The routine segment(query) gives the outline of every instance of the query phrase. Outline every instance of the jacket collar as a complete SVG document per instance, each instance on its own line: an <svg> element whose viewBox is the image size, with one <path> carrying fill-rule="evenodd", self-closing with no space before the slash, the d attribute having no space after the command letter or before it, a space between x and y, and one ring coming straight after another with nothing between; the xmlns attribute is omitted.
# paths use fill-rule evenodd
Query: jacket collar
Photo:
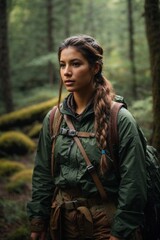
<svg viewBox="0 0 160 240"><path fill-rule="evenodd" d="M74 99L73 93L70 93L64 100L62 104L61 109L60 109L62 114L66 114L71 116L77 119L78 120L80 120L84 118L89 115L94 113L93 106L93 102L94 102L92 98L91 101L87 104L86 108L83 112L82 114L78 114L75 112L76 108L76 105Z"/></svg>

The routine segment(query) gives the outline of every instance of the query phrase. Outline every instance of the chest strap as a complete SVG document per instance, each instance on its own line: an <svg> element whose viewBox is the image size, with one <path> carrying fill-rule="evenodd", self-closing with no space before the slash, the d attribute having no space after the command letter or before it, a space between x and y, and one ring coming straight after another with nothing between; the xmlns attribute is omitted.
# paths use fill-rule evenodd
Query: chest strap
<svg viewBox="0 0 160 240"><path fill-rule="evenodd" d="M83 156L87 166L87 168L92 177L95 184L99 192L101 197L104 201L108 200L108 196L96 172L96 171L95 167L91 164L90 160L87 155L83 146L81 143L80 139L76 136L73 137L73 138L79 148L81 153L82 153L82 157ZM75 129L68 115L64 115L64 118L69 128L69 129L74 130L75 130Z"/></svg>
<svg viewBox="0 0 160 240"><path fill-rule="evenodd" d="M62 135L64 135L72 137L78 136L77 137L91 138L95 137L95 134L91 132L81 132L74 130L76 129L71 129L61 128L60 129L59 133Z"/></svg>

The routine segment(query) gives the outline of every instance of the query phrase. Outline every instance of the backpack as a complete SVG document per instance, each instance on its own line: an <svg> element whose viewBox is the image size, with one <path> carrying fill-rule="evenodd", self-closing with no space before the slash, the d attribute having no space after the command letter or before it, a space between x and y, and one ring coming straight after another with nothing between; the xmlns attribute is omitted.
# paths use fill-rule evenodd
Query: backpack
<svg viewBox="0 0 160 240"><path fill-rule="evenodd" d="M160 240L160 161L157 150L152 146L145 144L147 143L145 138L141 129L137 126L140 138L144 147L146 148L146 160L147 182L147 203L145 207L144 214L144 221L141 227L143 238L145 240ZM111 114L109 134L110 138L109 139L109 149L111 156L112 160L114 161L114 165L116 169L117 172L118 170L118 144L119 146L118 138L117 119L119 110L123 107L127 108L127 105L123 102L123 98L118 98L116 103L115 101L112 111L111 109Z"/></svg>
<svg viewBox="0 0 160 240"><path fill-rule="evenodd" d="M160 240L160 160L157 153L156 149L152 146L146 145L146 140L140 128L137 125L141 141L143 145L146 149L146 160L147 182L147 203L144 212L144 221L141 227L142 234L144 240ZM109 138L108 145L110 154L117 172L118 172L118 145L119 147L118 138L117 119L119 110L123 107L127 108L127 104L124 101L123 97L117 95L112 108L111 109L110 123L109 130ZM57 107L53 107L51 111L50 118L50 132L53 139L52 150L52 159L51 164L52 174L53 176L54 163L53 159L54 151L54 146L57 134L58 134L60 126L62 120L62 116L59 111Z"/></svg>

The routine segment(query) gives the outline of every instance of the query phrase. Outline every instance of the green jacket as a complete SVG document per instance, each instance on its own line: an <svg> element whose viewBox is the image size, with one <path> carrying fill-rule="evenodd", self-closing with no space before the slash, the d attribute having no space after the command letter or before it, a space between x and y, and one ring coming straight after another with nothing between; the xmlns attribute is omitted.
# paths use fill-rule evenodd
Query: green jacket
<svg viewBox="0 0 160 240"><path fill-rule="evenodd" d="M111 161L109 171L103 176L99 176L108 194L117 198L117 208L111 232L115 237L125 238L143 222L143 211L146 201L146 188L147 190L146 178L145 153L138 132L136 123L129 111L122 107L118 115L119 149L119 169L120 181ZM44 120L43 127L41 131L38 145L33 176L32 199L27 205L28 213L30 219L41 218L47 221L49 218L51 202L55 186L58 186L62 188L75 188L80 186L85 197L91 197L97 194L97 189L86 167L86 164L75 142L71 137L59 134L56 141L54 156L55 162L54 177L51 176L51 138L49 128L49 119L50 113L48 113ZM93 132L94 115L92 103L88 106L81 116L76 116L74 112L68 103L70 96L62 102L61 113L70 115L76 130L84 132ZM101 156L101 150L99 149L95 138L81 138L81 141L89 158L98 171L99 165L99 160ZM61 128L67 128L65 121L63 120L61 124Z"/></svg>

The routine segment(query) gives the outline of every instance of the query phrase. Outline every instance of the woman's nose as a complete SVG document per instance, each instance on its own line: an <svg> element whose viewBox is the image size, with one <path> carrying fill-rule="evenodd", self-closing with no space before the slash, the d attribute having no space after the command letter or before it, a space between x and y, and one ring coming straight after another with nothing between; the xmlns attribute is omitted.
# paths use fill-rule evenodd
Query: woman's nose
<svg viewBox="0 0 160 240"><path fill-rule="evenodd" d="M72 74L71 71L70 67L68 66L66 66L64 71L64 75L67 76Z"/></svg>

